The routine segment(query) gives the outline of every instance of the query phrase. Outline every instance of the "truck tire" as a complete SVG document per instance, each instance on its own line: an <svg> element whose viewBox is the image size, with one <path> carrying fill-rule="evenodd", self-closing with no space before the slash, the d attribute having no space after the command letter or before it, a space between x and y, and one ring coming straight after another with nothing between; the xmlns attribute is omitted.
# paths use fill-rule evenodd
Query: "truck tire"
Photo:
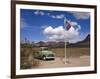
<svg viewBox="0 0 100 79"><path fill-rule="evenodd" d="M46 56L43 56L42 59L45 60L46 60Z"/></svg>

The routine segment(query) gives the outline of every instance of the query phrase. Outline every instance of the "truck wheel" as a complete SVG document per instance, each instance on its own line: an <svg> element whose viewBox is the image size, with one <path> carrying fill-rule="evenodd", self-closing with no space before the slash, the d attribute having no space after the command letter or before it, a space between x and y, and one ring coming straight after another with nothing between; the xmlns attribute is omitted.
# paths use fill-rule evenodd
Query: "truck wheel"
<svg viewBox="0 0 100 79"><path fill-rule="evenodd" d="M43 60L46 60L46 56L43 56Z"/></svg>

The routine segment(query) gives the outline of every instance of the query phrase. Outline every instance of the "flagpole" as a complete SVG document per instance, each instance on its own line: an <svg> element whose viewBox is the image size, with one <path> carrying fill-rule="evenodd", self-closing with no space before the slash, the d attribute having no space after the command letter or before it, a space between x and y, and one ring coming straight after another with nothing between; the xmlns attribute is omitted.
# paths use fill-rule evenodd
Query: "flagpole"
<svg viewBox="0 0 100 79"><path fill-rule="evenodd" d="M67 58L66 54L67 56L66 52L66 48L67 46L66 42L66 38L65 40L65 63L66 65ZM66 18L64 18L64 28L65 26L65 24L66 20L65 22ZM65 28L65 29L66 29L67 28Z"/></svg>
<svg viewBox="0 0 100 79"><path fill-rule="evenodd" d="M67 58L66 54L67 56L66 52L66 48L67 46L66 42L66 38L65 40L65 63L66 65Z"/></svg>

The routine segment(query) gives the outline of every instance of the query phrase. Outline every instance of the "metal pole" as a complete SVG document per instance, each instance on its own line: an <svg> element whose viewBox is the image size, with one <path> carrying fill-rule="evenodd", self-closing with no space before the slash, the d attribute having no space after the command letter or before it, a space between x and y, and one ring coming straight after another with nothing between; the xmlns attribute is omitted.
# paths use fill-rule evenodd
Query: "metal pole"
<svg viewBox="0 0 100 79"><path fill-rule="evenodd" d="M66 48L67 44L66 43L66 38L65 40L65 63L66 65L67 57Z"/></svg>
<svg viewBox="0 0 100 79"><path fill-rule="evenodd" d="M66 65L67 58L66 47L67 46L66 41L66 37L65 39L65 63ZM66 31L66 26L65 28L66 24L65 26L66 22L66 18L64 18L64 23L65 31ZM65 32L65 33L66 33L67 32Z"/></svg>

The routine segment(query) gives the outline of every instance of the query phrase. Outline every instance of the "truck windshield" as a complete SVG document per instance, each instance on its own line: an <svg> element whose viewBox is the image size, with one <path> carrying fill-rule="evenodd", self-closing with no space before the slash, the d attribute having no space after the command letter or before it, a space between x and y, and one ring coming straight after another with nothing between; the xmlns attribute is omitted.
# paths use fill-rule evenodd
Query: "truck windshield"
<svg viewBox="0 0 100 79"><path fill-rule="evenodd" d="M43 50L48 50L48 48L44 48Z"/></svg>

